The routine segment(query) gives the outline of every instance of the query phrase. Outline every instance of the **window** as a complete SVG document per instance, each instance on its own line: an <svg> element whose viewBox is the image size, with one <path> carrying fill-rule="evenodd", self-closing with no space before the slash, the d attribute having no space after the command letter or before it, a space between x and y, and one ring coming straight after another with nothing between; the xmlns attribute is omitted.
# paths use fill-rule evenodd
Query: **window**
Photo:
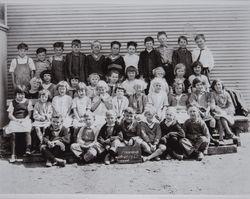
<svg viewBox="0 0 250 199"><path fill-rule="evenodd" d="M0 3L0 25L6 25L4 26L8 25L6 23L7 18L6 20L6 5L2 3Z"/></svg>

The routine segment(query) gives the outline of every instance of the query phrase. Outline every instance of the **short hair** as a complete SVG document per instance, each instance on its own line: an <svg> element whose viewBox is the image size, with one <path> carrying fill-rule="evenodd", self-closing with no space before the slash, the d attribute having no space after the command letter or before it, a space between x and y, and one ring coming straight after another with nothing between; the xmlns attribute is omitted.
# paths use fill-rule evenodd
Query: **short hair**
<svg viewBox="0 0 250 199"><path fill-rule="evenodd" d="M98 43L101 49L102 47L101 42L98 40L93 40L95 41L91 42L91 50L93 48L94 44Z"/></svg>
<svg viewBox="0 0 250 199"><path fill-rule="evenodd" d="M205 41L206 41L204 34L197 34L194 39L195 41L201 38L202 39Z"/></svg>
<svg viewBox="0 0 250 199"><path fill-rule="evenodd" d="M78 39L74 39L71 44L73 46L74 45L79 46L77 45L81 45L81 41Z"/></svg>
<svg viewBox="0 0 250 199"><path fill-rule="evenodd" d="M15 96L17 93L22 94L26 94L27 90L27 87L24 85L17 85L14 91Z"/></svg>
<svg viewBox="0 0 250 199"><path fill-rule="evenodd" d="M179 36L178 39L178 44L182 38L184 40L188 43L188 41L187 37L182 35L183 36Z"/></svg>
<svg viewBox="0 0 250 199"><path fill-rule="evenodd" d="M98 77L99 81L100 79L100 75L97 73L92 73L88 76L88 80L92 79L91 78L95 76Z"/></svg>
<svg viewBox="0 0 250 199"><path fill-rule="evenodd" d="M157 37L158 39L161 35L165 35L167 38L167 35L165 31L160 31L157 33Z"/></svg>
<svg viewBox="0 0 250 199"><path fill-rule="evenodd" d="M174 107L168 107L165 111L165 113L169 112L173 114L176 120L177 111L176 113L176 108Z"/></svg>
<svg viewBox="0 0 250 199"><path fill-rule="evenodd" d="M61 114L53 113L52 115L52 119L57 119L61 121L62 123L63 119L63 118Z"/></svg>
<svg viewBox="0 0 250 199"><path fill-rule="evenodd" d="M199 111L199 110L196 106L192 105L189 105L187 109L188 111L188 113L191 108L197 110L198 113Z"/></svg>
<svg viewBox="0 0 250 199"><path fill-rule="evenodd" d="M110 45L111 45L111 49L113 45L117 44L119 47L120 49L121 47L121 43L118 41L112 41Z"/></svg>
<svg viewBox="0 0 250 199"><path fill-rule="evenodd" d="M47 51L45 48L41 47L36 50L36 54L43 53L43 51L46 55Z"/></svg>
<svg viewBox="0 0 250 199"><path fill-rule="evenodd" d="M57 84L56 88L58 91L59 87L65 87L67 91L68 90L69 90L70 87L67 81L61 81Z"/></svg>
<svg viewBox="0 0 250 199"><path fill-rule="evenodd" d="M155 77L157 71L159 71L163 73L165 77L165 71L163 67L158 67L154 69L153 70L152 72Z"/></svg>
<svg viewBox="0 0 250 199"><path fill-rule="evenodd" d="M118 78L120 75L120 74L118 70L113 69L109 71L108 74L109 78L114 72L114 74L118 74Z"/></svg>
<svg viewBox="0 0 250 199"><path fill-rule="evenodd" d="M180 63L176 65L174 69L174 74L176 77L177 73L176 71L179 69L184 68L184 72L186 72L186 66L182 63Z"/></svg>
<svg viewBox="0 0 250 199"><path fill-rule="evenodd" d="M195 61L195 63L194 61L191 67L194 68L198 66L202 66L200 67L203 68L203 64L199 61Z"/></svg>
<svg viewBox="0 0 250 199"><path fill-rule="evenodd" d="M129 72L135 72L136 75L138 72L137 68L134 66L131 65L127 67L125 73L127 74Z"/></svg>
<svg viewBox="0 0 250 199"><path fill-rule="evenodd" d="M28 45L24 43L19 43L21 44L18 44L17 48L18 50L23 49L28 50Z"/></svg>
<svg viewBox="0 0 250 199"><path fill-rule="evenodd" d="M125 110L124 108L124 113L135 114L135 112L133 108L129 107L128 106Z"/></svg>
<svg viewBox="0 0 250 199"><path fill-rule="evenodd" d="M211 85L211 89L214 91L217 91L215 89L215 85L219 82L221 82L223 91L225 88L223 83L220 79L216 79L214 80L213 81Z"/></svg>
<svg viewBox="0 0 250 199"><path fill-rule="evenodd" d="M116 86L114 91L116 94L117 90L123 90L125 94L126 91L125 88L121 87L122 86L117 86L117 88Z"/></svg>
<svg viewBox="0 0 250 199"><path fill-rule="evenodd" d="M154 41L153 37L149 36L144 39L144 44L147 42L152 41L154 45Z"/></svg>
<svg viewBox="0 0 250 199"><path fill-rule="evenodd" d="M203 83L200 78L195 78L192 83L192 85L193 89L196 85L196 84L200 83L204 84Z"/></svg>
<svg viewBox="0 0 250 199"><path fill-rule="evenodd" d="M43 95L45 95L49 97L51 96L51 94L49 90L44 89L40 91L39 92L39 98Z"/></svg>
<svg viewBox="0 0 250 199"><path fill-rule="evenodd" d="M53 44L53 48L60 48L64 49L64 42L56 42Z"/></svg>
<svg viewBox="0 0 250 199"><path fill-rule="evenodd" d="M127 41L127 48L130 46L135 46L133 47L137 48L137 43L133 41L129 41L128 43Z"/></svg>
<svg viewBox="0 0 250 199"><path fill-rule="evenodd" d="M51 70L45 70L40 73L40 77L43 81L44 79L44 75L47 74L51 75Z"/></svg>
<svg viewBox="0 0 250 199"><path fill-rule="evenodd" d="M79 82L76 88L77 91L81 90L85 90L83 91L87 92L87 87L85 83L83 82Z"/></svg>
<svg viewBox="0 0 250 199"><path fill-rule="evenodd" d="M115 111L113 110L110 110L106 111L105 115L106 117L110 116L114 116L117 117L117 115Z"/></svg>
<svg viewBox="0 0 250 199"><path fill-rule="evenodd" d="M80 80L79 75L76 75L72 74L69 78L70 82L72 79L76 79L79 80L79 78Z"/></svg>
<svg viewBox="0 0 250 199"><path fill-rule="evenodd" d="M151 81L152 86L153 86L158 83L162 85L163 87L164 83L164 79L157 77L152 80Z"/></svg>

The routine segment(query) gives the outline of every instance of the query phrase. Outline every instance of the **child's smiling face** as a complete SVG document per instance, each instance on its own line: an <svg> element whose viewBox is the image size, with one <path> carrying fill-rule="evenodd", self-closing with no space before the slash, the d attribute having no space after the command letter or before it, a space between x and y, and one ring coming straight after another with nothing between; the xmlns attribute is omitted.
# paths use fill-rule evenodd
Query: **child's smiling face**
<svg viewBox="0 0 250 199"><path fill-rule="evenodd" d="M34 90L38 90L41 85L40 82L36 81L33 81L31 84L31 89Z"/></svg>
<svg viewBox="0 0 250 199"><path fill-rule="evenodd" d="M79 97L82 98L85 96L86 96L86 91L83 89L79 89L77 92Z"/></svg>
<svg viewBox="0 0 250 199"><path fill-rule="evenodd" d="M128 50L129 55L131 55L135 54L136 50L135 46L130 46L129 45Z"/></svg>
<svg viewBox="0 0 250 199"><path fill-rule="evenodd" d="M166 45L167 43L167 36L165 34L161 34L158 38L159 43L162 45Z"/></svg>
<svg viewBox="0 0 250 199"><path fill-rule="evenodd" d="M18 49L18 55L22 58L24 58L26 56L27 52L27 50L23 49Z"/></svg>
<svg viewBox="0 0 250 199"><path fill-rule="evenodd" d="M76 88L79 82L79 80L75 78L72 78L70 81L72 87L75 88Z"/></svg>
<svg viewBox="0 0 250 199"><path fill-rule="evenodd" d="M84 120L87 127L89 127L93 125L94 120L94 116L88 116L84 117Z"/></svg>
<svg viewBox="0 0 250 199"><path fill-rule="evenodd" d="M216 92L222 92L223 88L222 82L220 81L219 81L215 84L214 88Z"/></svg>
<svg viewBox="0 0 250 199"><path fill-rule="evenodd" d="M175 115L173 111L167 110L166 109L165 117L167 122L171 122L175 119Z"/></svg>
<svg viewBox="0 0 250 199"><path fill-rule="evenodd" d="M124 114L124 118L127 123L132 123L133 122L134 114L126 112Z"/></svg>
<svg viewBox="0 0 250 199"><path fill-rule="evenodd" d="M16 93L16 101L20 102L25 98L25 94L23 93Z"/></svg>
<svg viewBox="0 0 250 199"><path fill-rule="evenodd" d="M204 49L205 47L205 40L201 38L199 38L195 41L197 45L200 49Z"/></svg>
<svg viewBox="0 0 250 199"><path fill-rule="evenodd" d="M202 82L198 82L195 86L195 88L196 92L200 93L201 92L204 90L204 86Z"/></svg>
<svg viewBox="0 0 250 199"><path fill-rule="evenodd" d="M54 130L59 130L62 125L62 119L60 118L52 118L52 119L51 123Z"/></svg>
<svg viewBox="0 0 250 199"><path fill-rule="evenodd" d="M105 94L106 91L104 87L102 86L98 86L97 88L97 92L101 95Z"/></svg>
<svg viewBox="0 0 250 199"><path fill-rule="evenodd" d="M120 51L120 46L117 44L113 44L111 48L111 51L112 55L118 55Z"/></svg>
<svg viewBox="0 0 250 199"><path fill-rule="evenodd" d="M145 113L146 120L149 122L152 122L154 118L154 114L148 111Z"/></svg>
<svg viewBox="0 0 250 199"><path fill-rule="evenodd" d="M44 94L40 96L40 101L43 103L47 102L48 98L48 97L49 96Z"/></svg>
<svg viewBox="0 0 250 199"><path fill-rule="evenodd" d="M194 72L196 75L200 75L202 70L202 67L199 65L193 68Z"/></svg>
<svg viewBox="0 0 250 199"><path fill-rule="evenodd" d="M114 84L118 82L119 78L119 74L117 73L112 73L109 79L110 79L110 83L113 83Z"/></svg>
<svg viewBox="0 0 250 199"><path fill-rule="evenodd" d="M136 72L134 71L128 71L127 74L129 80L134 80L136 75Z"/></svg>
<svg viewBox="0 0 250 199"><path fill-rule="evenodd" d="M123 89L119 89L119 87L116 91L116 95L117 97L121 97L124 96L124 90Z"/></svg>
<svg viewBox="0 0 250 199"><path fill-rule="evenodd" d="M41 61L45 61L46 57L46 53L44 52L40 52L42 53L38 53L37 56L38 60Z"/></svg>
<svg viewBox="0 0 250 199"><path fill-rule="evenodd" d="M175 93L178 95L182 94L183 90L183 88L182 84L178 84L175 88Z"/></svg>
<svg viewBox="0 0 250 199"><path fill-rule="evenodd" d="M116 118L115 114L110 115L112 114L110 114L106 116L106 121L108 125L112 125L115 124Z"/></svg>

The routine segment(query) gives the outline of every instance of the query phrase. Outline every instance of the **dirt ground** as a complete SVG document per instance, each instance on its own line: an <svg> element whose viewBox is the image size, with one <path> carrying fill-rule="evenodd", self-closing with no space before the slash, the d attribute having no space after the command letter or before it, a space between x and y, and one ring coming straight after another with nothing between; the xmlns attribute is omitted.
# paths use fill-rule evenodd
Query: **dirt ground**
<svg viewBox="0 0 250 199"><path fill-rule="evenodd" d="M239 194L250 194L250 133L241 135L242 146L238 148L238 153L210 156L206 156L204 160L200 162L196 161L189 161L165 160L158 162L148 162L140 164L121 165L117 164L106 166L102 164L95 164L80 166L76 164L67 165L63 168L54 167L45 169L44 164L10 164L5 160L0 160L0 193L3 194L99 194L195 194L219 194L217 195L226 194L235 196Z"/></svg>

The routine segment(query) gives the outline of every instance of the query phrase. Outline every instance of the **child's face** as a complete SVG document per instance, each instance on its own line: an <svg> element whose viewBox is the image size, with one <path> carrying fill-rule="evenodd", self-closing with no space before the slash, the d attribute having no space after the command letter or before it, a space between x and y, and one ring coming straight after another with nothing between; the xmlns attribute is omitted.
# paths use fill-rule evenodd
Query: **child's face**
<svg viewBox="0 0 250 199"><path fill-rule="evenodd" d="M99 54L101 49L101 47L99 43L94 43L92 47L92 50L94 54Z"/></svg>
<svg viewBox="0 0 250 199"><path fill-rule="evenodd" d="M81 98L85 96L86 96L86 91L83 89L81 89L77 91L79 97Z"/></svg>
<svg viewBox="0 0 250 199"><path fill-rule="evenodd" d="M74 79L74 78L70 80L71 86L75 88L75 86L76 88L79 82L79 80L78 79Z"/></svg>
<svg viewBox="0 0 250 199"><path fill-rule="evenodd" d="M221 92L223 90L223 86L221 82L219 81L215 84L214 88L216 92Z"/></svg>
<svg viewBox="0 0 250 199"><path fill-rule="evenodd" d="M40 101L43 103L47 102L48 98L48 97L49 96L44 94L40 96Z"/></svg>
<svg viewBox="0 0 250 199"><path fill-rule="evenodd" d="M164 72L159 70L158 69L155 73L155 76L161 78L165 77L164 76Z"/></svg>
<svg viewBox="0 0 250 199"><path fill-rule="evenodd" d="M41 82L35 81L32 83L31 84L31 89L34 90L38 90L41 84L39 83Z"/></svg>
<svg viewBox="0 0 250 199"><path fill-rule="evenodd" d="M81 45L79 43L78 45L74 44L73 46L72 44L72 51L75 53L79 53L81 49Z"/></svg>
<svg viewBox="0 0 250 199"><path fill-rule="evenodd" d="M100 95L105 94L105 90L106 91L104 87L103 86L99 86L98 88L97 86L97 91Z"/></svg>
<svg viewBox="0 0 250 199"><path fill-rule="evenodd" d="M92 86L96 86L99 81L99 77L97 76L91 76L89 80L91 85Z"/></svg>
<svg viewBox="0 0 250 199"><path fill-rule="evenodd" d="M189 114L191 119L194 120L198 119L199 115L198 109L194 107L190 107L192 108L189 108L188 113Z"/></svg>
<svg viewBox="0 0 250 199"><path fill-rule="evenodd" d="M136 72L134 71L128 71L127 74L129 80L134 80L136 75Z"/></svg>
<svg viewBox="0 0 250 199"><path fill-rule="evenodd" d="M143 90L141 85L137 85L134 87L136 94L140 94L144 91Z"/></svg>
<svg viewBox="0 0 250 199"><path fill-rule="evenodd" d="M117 89L116 92L117 97L125 96L124 95L124 90L121 89Z"/></svg>
<svg viewBox="0 0 250 199"><path fill-rule="evenodd" d="M184 39L180 39L179 44L180 48L184 48L182 49L186 48L187 44L187 41Z"/></svg>
<svg viewBox="0 0 250 199"><path fill-rule="evenodd" d="M55 55L59 57L60 56L63 54L63 49L60 47L55 47L54 49Z"/></svg>
<svg viewBox="0 0 250 199"><path fill-rule="evenodd" d="M52 118L52 119L51 123L54 130L56 130L60 129L60 128L62 124L62 119L58 118Z"/></svg>
<svg viewBox="0 0 250 199"><path fill-rule="evenodd" d="M26 56L27 52L27 50L23 49L18 49L18 55L22 58Z"/></svg>
<svg viewBox="0 0 250 199"><path fill-rule="evenodd" d="M40 52L42 53L38 53L37 56L38 60L41 61L45 61L46 57L46 53L44 52Z"/></svg>
<svg viewBox="0 0 250 199"><path fill-rule="evenodd" d="M16 93L16 100L20 102L21 101L24 99L25 95L24 93Z"/></svg>
<svg viewBox="0 0 250 199"><path fill-rule="evenodd" d="M44 77L43 75L44 82L49 83L51 82L51 75L49 74L44 74Z"/></svg>
<svg viewBox="0 0 250 199"><path fill-rule="evenodd" d="M88 116L83 119L85 119L85 123L87 127L93 126L92 125L94 121L94 120L93 116Z"/></svg>
<svg viewBox="0 0 250 199"><path fill-rule="evenodd" d="M167 122L170 122L174 120L175 119L175 115L172 111L168 111L167 109L165 116Z"/></svg>
<svg viewBox="0 0 250 199"><path fill-rule="evenodd" d="M118 55L120 51L120 48L118 44L113 44L112 48L111 46L111 51L112 55Z"/></svg>
<svg viewBox="0 0 250 199"><path fill-rule="evenodd" d="M106 121L108 125L113 125L114 124L116 120L116 116L114 115L109 115L107 116L106 117Z"/></svg>
<svg viewBox="0 0 250 199"><path fill-rule="evenodd" d="M157 94L158 93L161 91L162 85L161 84L157 82L157 83L154 84L154 90Z"/></svg>
<svg viewBox="0 0 250 199"><path fill-rule="evenodd" d="M146 49L148 50L152 50L153 49L153 45L154 45L152 41L147 41L145 44Z"/></svg>
<svg viewBox="0 0 250 199"><path fill-rule="evenodd" d="M182 85L177 85L175 88L175 93L178 94L182 94L183 90Z"/></svg>
<svg viewBox="0 0 250 199"><path fill-rule="evenodd" d="M61 95L65 95L67 90L65 86L60 86L58 89L59 94Z"/></svg>
<svg viewBox="0 0 250 199"><path fill-rule="evenodd" d="M167 39L166 35L163 34L159 36L158 39L159 43L162 45L166 45L167 43Z"/></svg>
<svg viewBox="0 0 250 199"><path fill-rule="evenodd" d="M146 112L145 115L146 119L148 122L152 122L154 118L154 114L150 113L151 112Z"/></svg>
<svg viewBox="0 0 250 199"><path fill-rule="evenodd" d="M127 48L129 55L131 55L135 54L136 50L135 46L130 46Z"/></svg>
<svg viewBox="0 0 250 199"><path fill-rule="evenodd" d="M202 82L198 82L195 86L196 90L195 88L196 92L202 92L204 90L204 86Z"/></svg>
<svg viewBox="0 0 250 199"><path fill-rule="evenodd" d="M205 40L201 39L203 38L199 38L195 41L197 45L200 49L204 49L205 47Z"/></svg>
<svg viewBox="0 0 250 199"><path fill-rule="evenodd" d="M185 73L185 69L184 68L180 68L176 70L176 73L177 77L183 77Z"/></svg>
<svg viewBox="0 0 250 199"><path fill-rule="evenodd" d="M202 70L202 67L198 65L199 66L197 66L193 68L194 70L194 72L196 75L200 75Z"/></svg>
<svg viewBox="0 0 250 199"><path fill-rule="evenodd" d="M119 76L117 73L112 73L110 77L110 83L114 83L113 84L118 82Z"/></svg>
<svg viewBox="0 0 250 199"><path fill-rule="evenodd" d="M127 123L132 123L133 122L134 114L125 112L124 114L124 118Z"/></svg>

